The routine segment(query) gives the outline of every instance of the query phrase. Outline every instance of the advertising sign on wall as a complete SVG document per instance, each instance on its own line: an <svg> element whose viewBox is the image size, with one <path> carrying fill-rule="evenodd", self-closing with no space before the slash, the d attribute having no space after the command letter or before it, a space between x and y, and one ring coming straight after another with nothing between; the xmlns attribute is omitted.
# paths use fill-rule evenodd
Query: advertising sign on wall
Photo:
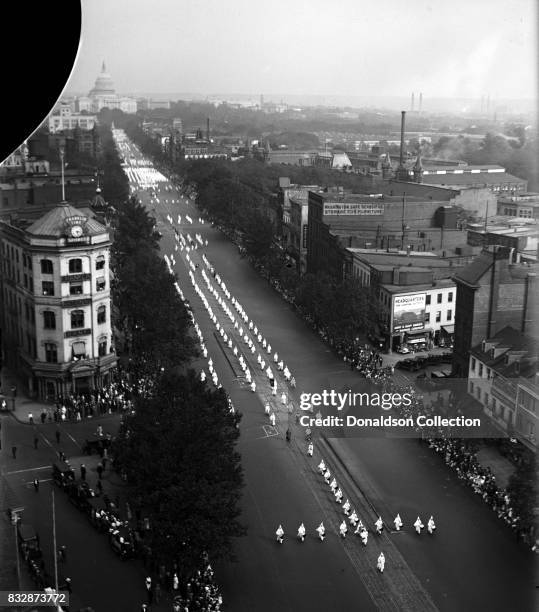
<svg viewBox="0 0 539 612"><path fill-rule="evenodd" d="M384 204L379 202L325 202L323 206L323 214L326 215L338 216L342 215L346 216L371 215L384 215Z"/></svg>
<svg viewBox="0 0 539 612"><path fill-rule="evenodd" d="M426 293L421 294L405 295L399 295L394 297L393 306L393 332L408 330L419 330L424 328L425 311L426 303Z"/></svg>

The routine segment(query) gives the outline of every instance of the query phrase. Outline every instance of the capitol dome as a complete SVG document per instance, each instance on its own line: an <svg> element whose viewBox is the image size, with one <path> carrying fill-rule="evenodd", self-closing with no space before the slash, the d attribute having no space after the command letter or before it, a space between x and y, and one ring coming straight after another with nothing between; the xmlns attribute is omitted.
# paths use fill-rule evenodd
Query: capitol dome
<svg viewBox="0 0 539 612"><path fill-rule="evenodd" d="M94 96L105 95L114 95L115 93L114 85L111 77L106 71L105 62L103 62L101 72L98 76L95 82L94 87L89 93L90 97Z"/></svg>

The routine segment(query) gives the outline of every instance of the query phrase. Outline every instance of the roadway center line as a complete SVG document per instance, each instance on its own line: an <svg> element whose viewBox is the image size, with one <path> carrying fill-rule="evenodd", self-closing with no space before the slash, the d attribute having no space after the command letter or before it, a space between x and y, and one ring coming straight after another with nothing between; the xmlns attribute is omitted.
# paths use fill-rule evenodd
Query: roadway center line
<svg viewBox="0 0 539 612"><path fill-rule="evenodd" d="M52 467L49 465L46 466L43 466L34 468L30 468L22 470L13 471L4 473L4 476L6 476L18 474L33 471L48 469Z"/></svg>

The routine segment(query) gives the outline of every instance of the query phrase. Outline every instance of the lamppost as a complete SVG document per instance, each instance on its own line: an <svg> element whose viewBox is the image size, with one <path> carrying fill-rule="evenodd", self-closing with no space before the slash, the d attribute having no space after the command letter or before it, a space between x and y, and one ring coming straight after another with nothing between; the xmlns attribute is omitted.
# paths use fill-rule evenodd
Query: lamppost
<svg viewBox="0 0 539 612"><path fill-rule="evenodd" d="M61 166L61 178L62 198L61 202L65 202L65 191L64 170L65 148L65 139L61 138L59 146L59 151Z"/></svg>

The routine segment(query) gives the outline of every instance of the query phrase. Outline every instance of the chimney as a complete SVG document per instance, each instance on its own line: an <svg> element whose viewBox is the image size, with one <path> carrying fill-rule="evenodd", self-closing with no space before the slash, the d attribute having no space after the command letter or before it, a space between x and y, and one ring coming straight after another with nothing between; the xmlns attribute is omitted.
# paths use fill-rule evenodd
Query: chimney
<svg viewBox="0 0 539 612"><path fill-rule="evenodd" d="M419 112L422 112L422 108L423 96L422 91L419 96Z"/></svg>
<svg viewBox="0 0 539 612"><path fill-rule="evenodd" d="M403 168L404 154L404 145L405 123L405 119L406 111L401 111L401 130L400 147L399 168Z"/></svg>
<svg viewBox="0 0 539 612"><path fill-rule="evenodd" d="M210 141L210 119L208 116L206 126L206 138L209 143Z"/></svg>
<svg viewBox="0 0 539 612"><path fill-rule="evenodd" d="M412 92L411 97L411 111L413 112L414 110L415 96L414 92Z"/></svg>

